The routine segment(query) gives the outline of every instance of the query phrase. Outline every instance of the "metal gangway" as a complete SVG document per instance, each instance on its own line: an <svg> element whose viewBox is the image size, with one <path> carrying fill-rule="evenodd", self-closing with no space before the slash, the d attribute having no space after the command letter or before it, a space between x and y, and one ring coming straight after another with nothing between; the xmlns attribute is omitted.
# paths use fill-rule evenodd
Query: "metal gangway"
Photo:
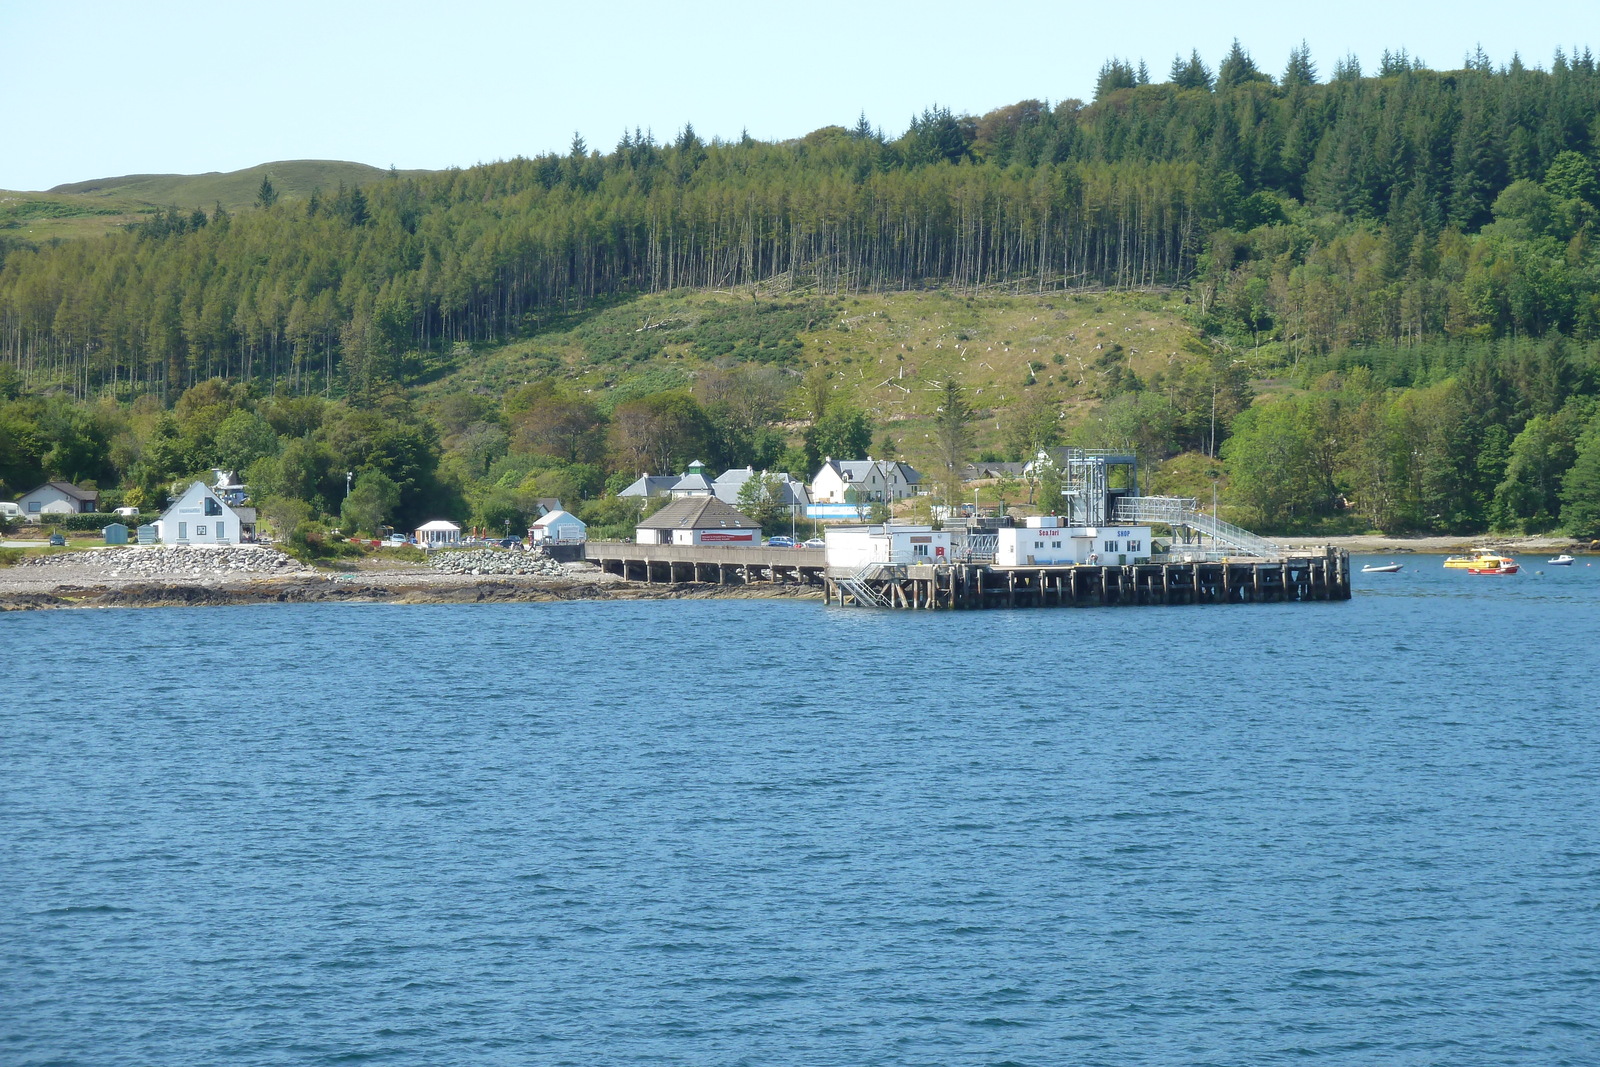
<svg viewBox="0 0 1600 1067"><path fill-rule="evenodd" d="M1117 501L1113 517L1116 522L1134 524L1162 523L1172 527L1186 527L1210 538L1215 544L1226 544L1246 555L1268 559L1280 559L1285 555L1282 547L1251 532L1200 510L1196 498L1148 496L1144 497L1123 497Z"/></svg>
<svg viewBox="0 0 1600 1067"><path fill-rule="evenodd" d="M879 577L886 564L873 562L861 567L850 576L836 579L838 586L853 597L859 605L886 608L890 606L889 600L868 584L870 580Z"/></svg>

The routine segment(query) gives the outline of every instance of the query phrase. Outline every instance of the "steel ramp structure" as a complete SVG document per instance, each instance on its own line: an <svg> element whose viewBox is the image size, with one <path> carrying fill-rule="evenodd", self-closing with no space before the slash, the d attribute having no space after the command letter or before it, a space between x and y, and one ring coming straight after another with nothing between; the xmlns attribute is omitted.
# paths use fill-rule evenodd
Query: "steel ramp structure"
<svg viewBox="0 0 1600 1067"><path fill-rule="evenodd" d="M879 563L869 563L856 571L852 576L837 579L838 587L851 595L859 605L883 608L890 607L889 599L869 584L870 580L880 577L880 573L887 565Z"/></svg>
<svg viewBox="0 0 1600 1067"><path fill-rule="evenodd" d="M1145 497L1123 497L1116 502L1113 518L1117 523L1142 524L1160 523L1175 527L1184 526L1210 538L1215 543L1228 545L1246 555L1270 560L1283 558L1285 553L1282 547L1243 528L1219 519L1199 509L1197 500L1193 498L1149 496Z"/></svg>

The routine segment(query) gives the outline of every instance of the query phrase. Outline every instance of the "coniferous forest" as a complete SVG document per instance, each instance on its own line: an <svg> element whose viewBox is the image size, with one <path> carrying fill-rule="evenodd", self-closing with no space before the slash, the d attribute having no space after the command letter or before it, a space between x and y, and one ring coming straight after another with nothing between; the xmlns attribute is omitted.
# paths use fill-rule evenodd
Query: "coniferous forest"
<svg viewBox="0 0 1600 1067"><path fill-rule="evenodd" d="M568 152L282 197L266 181L253 209L176 205L117 235L36 246L0 235L0 480L9 493L47 475L96 481L151 504L170 480L212 465L236 465L297 524L337 514L346 469L365 472L388 517L409 519L448 508L492 525L524 514L530 494L556 486L626 526L607 492L643 458L794 468L880 429L826 403L788 325L767 339L760 314L745 317L742 334L701 345L716 384L666 377L659 392L616 397L577 392L552 375L512 396L416 396L430 365L527 339L638 294L766 286L813 301L933 288L978 301L990 296L1120 291L1170 294L1193 336L1181 374L1113 373L1094 391L1094 427L1114 426L1154 462L1199 452L1221 463L1235 517L1271 531L1367 527L1390 531L1552 530L1600 537L1600 70L1590 52L1559 53L1542 69L1477 55L1450 71L1390 52L1371 70L1349 56L1324 69L1304 47L1268 70L1237 44L1213 66L1194 53L1161 72L1115 58L1101 69L1093 102L1024 100L975 118L933 105L893 138L864 118L780 143L704 140L688 125L667 140L633 129L604 153L575 138ZM1035 417L1038 433L1007 435L1015 454L1076 432ZM1184 420L1209 390L1211 431L1198 437ZM771 314L805 315L792 300Z"/></svg>

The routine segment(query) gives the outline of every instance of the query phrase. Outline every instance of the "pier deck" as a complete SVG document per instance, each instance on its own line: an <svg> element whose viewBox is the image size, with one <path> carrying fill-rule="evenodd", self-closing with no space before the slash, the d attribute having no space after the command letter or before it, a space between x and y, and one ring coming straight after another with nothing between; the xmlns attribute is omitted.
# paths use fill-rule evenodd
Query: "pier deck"
<svg viewBox="0 0 1600 1067"><path fill-rule="evenodd" d="M1317 553L1295 554L1277 560L1232 559L1191 562L1156 562L1114 565L1000 566L976 563L925 565L875 564L856 571L831 567L824 572L827 602L844 606L865 606L917 610L964 610L997 608L1240 603L1345 600L1351 596L1349 560L1346 550L1330 548Z"/></svg>
<svg viewBox="0 0 1600 1067"><path fill-rule="evenodd" d="M607 572L647 584L671 584L687 582L726 585L747 584L760 581L793 584L822 585L826 563L823 549L783 548L755 545L705 545L701 546L655 545L594 541L585 545L585 558Z"/></svg>
<svg viewBox="0 0 1600 1067"><path fill-rule="evenodd" d="M1118 565L999 565L979 562L928 564L872 564L857 570L827 566L825 550L722 545L690 546L646 545L618 542L590 542L585 548L586 559L610 573L647 584L699 583L725 585L771 582L822 586L829 604L912 610L966 610L998 608L1245 603L1345 600L1351 597L1349 552L1333 548L1289 554L1279 559L1237 558L1191 562L1152 562Z"/></svg>

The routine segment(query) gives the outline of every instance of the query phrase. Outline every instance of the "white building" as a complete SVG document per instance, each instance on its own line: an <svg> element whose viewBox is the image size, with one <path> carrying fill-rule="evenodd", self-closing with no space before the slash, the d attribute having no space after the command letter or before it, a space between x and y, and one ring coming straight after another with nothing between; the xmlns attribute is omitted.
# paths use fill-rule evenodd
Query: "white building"
<svg viewBox="0 0 1600 1067"><path fill-rule="evenodd" d="M838 525L828 527L824 533L827 566L858 568L874 563L916 564L949 562L952 537L949 531L935 530L928 525L886 524L882 525Z"/></svg>
<svg viewBox="0 0 1600 1067"><path fill-rule="evenodd" d="M83 490L70 483L61 481L50 481L19 497L15 502L23 514L35 520L41 515L91 513L95 511L99 495L97 490Z"/></svg>
<svg viewBox="0 0 1600 1067"><path fill-rule="evenodd" d="M193 481L162 514L155 525L159 542L170 545L233 544L254 539L253 523L247 524L236 510L228 505L203 481Z"/></svg>
<svg viewBox="0 0 1600 1067"><path fill-rule="evenodd" d="M415 532L415 539L418 546L426 548L448 547L460 544L460 526L445 520L433 520L419 527Z"/></svg>
<svg viewBox="0 0 1600 1067"><path fill-rule="evenodd" d="M835 460L829 457L813 478L811 485L811 500L817 504L865 504L873 502L898 500L914 495L921 480L920 474L906 464L890 460Z"/></svg>
<svg viewBox="0 0 1600 1067"><path fill-rule="evenodd" d="M641 522L635 530L638 544L675 545L728 544L758 545L762 542L760 525L736 509L713 496L695 496L676 500Z"/></svg>
<svg viewBox="0 0 1600 1067"><path fill-rule="evenodd" d="M574 543L586 541L586 524L571 514L563 510L556 510L541 516L529 529L529 542L535 545L549 543Z"/></svg>
<svg viewBox="0 0 1600 1067"><path fill-rule="evenodd" d="M712 481L706 476L703 464L698 460L691 463L685 473L670 487L669 492L674 500L690 497L714 495Z"/></svg>
<svg viewBox="0 0 1600 1067"><path fill-rule="evenodd" d="M1069 527L1061 525L1061 518L1045 516L1026 519L1027 526L998 529L995 562L997 566L1039 566L1077 564L1117 565L1144 561L1151 555L1151 531L1150 527Z"/></svg>
<svg viewBox="0 0 1600 1067"><path fill-rule="evenodd" d="M773 472L761 471L761 476L774 480L773 488L777 495L776 503L793 508L802 508L810 503L808 487L785 472ZM713 494L726 503L737 506L745 486L757 474L754 467L728 469L712 483Z"/></svg>

